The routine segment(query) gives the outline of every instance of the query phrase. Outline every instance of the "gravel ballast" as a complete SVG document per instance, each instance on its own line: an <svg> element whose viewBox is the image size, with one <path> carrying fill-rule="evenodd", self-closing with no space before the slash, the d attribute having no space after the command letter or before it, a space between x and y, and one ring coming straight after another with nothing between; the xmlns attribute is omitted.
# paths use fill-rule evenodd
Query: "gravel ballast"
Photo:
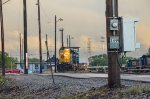
<svg viewBox="0 0 150 99"><path fill-rule="evenodd" d="M107 84L107 79L105 78L92 78L82 79L60 76L54 76L55 82L55 84L53 84L52 77L47 75L48 76L44 75L7 75L6 77L11 79L10 83L3 88L3 90L1 86L0 93L0 98L15 99L13 98L21 99L19 98L28 99L60 99L61 97L68 96L73 96L77 93L81 92L85 92L93 88L95 88L103 86ZM134 81L122 80L122 84L127 86L131 86L135 85L144 84L150 87L150 83L138 82Z"/></svg>

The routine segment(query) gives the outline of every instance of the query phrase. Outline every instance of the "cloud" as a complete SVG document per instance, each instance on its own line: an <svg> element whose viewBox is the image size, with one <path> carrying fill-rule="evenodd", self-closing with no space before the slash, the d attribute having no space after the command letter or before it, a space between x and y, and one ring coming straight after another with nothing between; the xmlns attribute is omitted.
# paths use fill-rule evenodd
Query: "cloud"
<svg viewBox="0 0 150 99"><path fill-rule="evenodd" d="M144 24L139 24L137 28L138 33L137 34L138 38L141 43L145 45L149 45L150 47L150 31L149 26L148 26Z"/></svg>
<svg viewBox="0 0 150 99"><path fill-rule="evenodd" d="M66 42L67 34L71 34L70 35L75 38L72 40L72 46L77 46L81 47L80 53L81 53L80 57L83 61L87 61L88 54L87 43L87 39L91 37L92 43L92 55L102 53L101 42L101 36L105 36L106 34L105 11L105 0L41 0L41 14L42 44L42 48L44 53L46 51L44 42L45 40L45 34L48 34L49 40L49 44L50 48L49 49L54 51L54 15L57 15L57 18L61 18L65 19L61 22L58 22L57 25L58 30L57 31L57 37L58 39L57 46L58 50L60 46L60 34L59 29L60 27L64 27L64 41L66 46ZM8 52L12 50L18 54L19 50L19 33L23 33L23 9L22 4L23 4L21 0L12 0L4 6L4 18L5 30L6 36L5 34L6 44L6 49ZM150 17L149 19L150 14L148 13L150 9L149 2L150 4L149 0L119 0L119 14L120 16L131 17L139 17L140 21L137 25L137 31L138 41L139 41L144 45L149 46L150 42L149 39L150 28L149 30L150 24ZM28 48L30 53L37 53L37 55L39 51L38 48L38 35L37 8L36 4L37 0L27 0L28 29L28 40L29 44ZM145 53L147 48L145 46L141 48L146 50L139 50L140 53ZM137 54L138 53L134 53L133 56Z"/></svg>

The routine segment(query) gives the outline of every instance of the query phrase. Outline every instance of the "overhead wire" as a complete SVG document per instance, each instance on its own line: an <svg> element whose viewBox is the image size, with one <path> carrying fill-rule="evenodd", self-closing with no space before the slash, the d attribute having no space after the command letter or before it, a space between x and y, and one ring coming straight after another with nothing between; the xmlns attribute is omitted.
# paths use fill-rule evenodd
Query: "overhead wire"
<svg viewBox="0 0 150 99"><path fill-rule="evenodd" d="M10 1L12 0L8 0L3 3L1 4L3 5L9 2Z"/></svg>
<svg viewBox="0 0 150 99"><path fill-rule="evenodd" d="M47 18L48 20L49 18L49 17L46 13L44 7L43 9L42 3L40 3L41 9L43 13Z"/></svg>

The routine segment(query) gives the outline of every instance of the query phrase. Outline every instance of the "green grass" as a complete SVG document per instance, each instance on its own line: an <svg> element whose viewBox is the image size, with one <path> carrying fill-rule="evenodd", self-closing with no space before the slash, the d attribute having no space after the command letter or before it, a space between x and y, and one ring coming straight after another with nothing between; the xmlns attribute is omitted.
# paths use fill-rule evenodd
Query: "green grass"
<svg viewBox="0 0 150 99"><path fill-rule="evenodd" d="M149 90L148 86L144 85L138 85L134 86L124 89L123 92L124 93L128 95L139 95L143 93L147 93Z"/></svg>
<svg viewBox="0 0 150 99"><path fill-rule="evenodd" d="M4 78L6 77L0 76L0 86L4 85L8 83L8 79Z"/></svg>
<svg viewBox="0 0 150 99"><path fill-rule="evenodd" d="M108 95L109 97L107 98L112 99L121 99L122 96L126 98L125 99L129 97L131 95L136 95L134 96L139 95L140 95L144 93L149 93L150 91L148 86L144 85L140 84L142 85L137 85L129 87L118 88L110 89L108 87L104 87L93 89L95 90L90 90L86 92L77 93L76 95L72 96L65 96L60 99L95 99L93 98L97 99L99 98L101 99L105 99Z"/></svg>

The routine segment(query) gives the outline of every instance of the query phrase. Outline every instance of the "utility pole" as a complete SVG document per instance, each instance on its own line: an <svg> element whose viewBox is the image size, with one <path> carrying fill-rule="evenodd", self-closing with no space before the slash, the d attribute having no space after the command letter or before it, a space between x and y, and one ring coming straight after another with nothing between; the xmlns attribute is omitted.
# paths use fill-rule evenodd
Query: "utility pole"
<svg viewBox="0 0 150 99"><path fill-rule="evenodd" d="M1 31L1 44L2 48L1 46L2 50L2 76L5 76L5 55L4 42L4 31L3 18L3 13L2 4L2 0L0 0L0 17Z"/></svg>
<svg viewBox="0 0 150 99"><path fill-rule="evenodd" d="M22 41L21 34L20 32L20 66L22 66L22 42L21 39Z"/></svg>
<svg viewBox="0 0 150 99"><path fill-rule="evenodd" d="M55 74L57 71L57 54L56 56L57 52L56 53L57 50L56 44L57 38L57 33L56 35L57 29L57 18L55 14Z"/></svg>
<svg viewBox="0 0 150 99"><path fill-rule="evenodd" d="M24 54L23 56L24 48L24 43L23 45L24 39L22 37L22 50L21 48L22 52L22 61L21 59L22 63L22 67L23 65L23 60Z"/></svg>
<svg viewBox="0 0 150 99"><path fill-rule="evenodd" d="M113 42L114 44L113 39L111 42L111 39L110 39L112 36L116 38L117 36L119 39L120 32L119 34L119 29L110 29L111 25L110 26L111 21L119 19L118 18L118 0L106 0L106 22L107 36L106 34L107 38L107 45L108 61L108 86L111 88L115 87L119 87L121 86L120 81L120 68L117 61L118 61L118 59L120 55L117 53L119 53L118 50L119 48L113 49L110 47L115 46L110 44ZM116 27L117 26L116 22L112 27Z"/></svg>
<svg viewBox="0 0 150 99"><path fill-rule="evenodd" d="M64 46L63 37L63 33L64 29L62 28L59 30L61 31L62 43L62 49Z"/></svg>
<svg viewBox="0 0 150 99"><path fill-rule="evenodd" d="M41 27L40 14L40 2L41 1L37 0L38 10L38 19L39 33L39 49L40 63L40 73L42 73L42 49L41 36Z"/></svg>
<svg viewBox="0 0 150 99"><path fill-rule="evenodd" d="M24 73L27 74L28 74L28 57L27 44L27 15L26 4L26 0L23 0L23 8L24 22Z"/></svg>
<svg viewBox="0 0 150 99"><path fill-rule="evenodd" d="M47 62L49 57L48 45L47 34L46 35L46 41L45 41L47 53Z"/></svg>
<svg viewBox="0 0 150 99"><path fill-rule="evenodd" d="M53 83L54 85L55 83L53 73L51 64L51 59L48 61L50 54L48 48L48 42L47 33L46 36L46 41L45 41L47 52L47 64L49 64L50 63L51 72Z"/></svg>
<svg viewBox="0 0 150 99"><path fill-rule="evenodd" d="M70 43L71 43L70 39L71 39L69 34L69 49L70 47Z"/></svg>
<svg viewBox="0 0 150 99"><path fill-rule="evenodd" d="M68 46L68 34L67 36L67 48Z"/></svg>

